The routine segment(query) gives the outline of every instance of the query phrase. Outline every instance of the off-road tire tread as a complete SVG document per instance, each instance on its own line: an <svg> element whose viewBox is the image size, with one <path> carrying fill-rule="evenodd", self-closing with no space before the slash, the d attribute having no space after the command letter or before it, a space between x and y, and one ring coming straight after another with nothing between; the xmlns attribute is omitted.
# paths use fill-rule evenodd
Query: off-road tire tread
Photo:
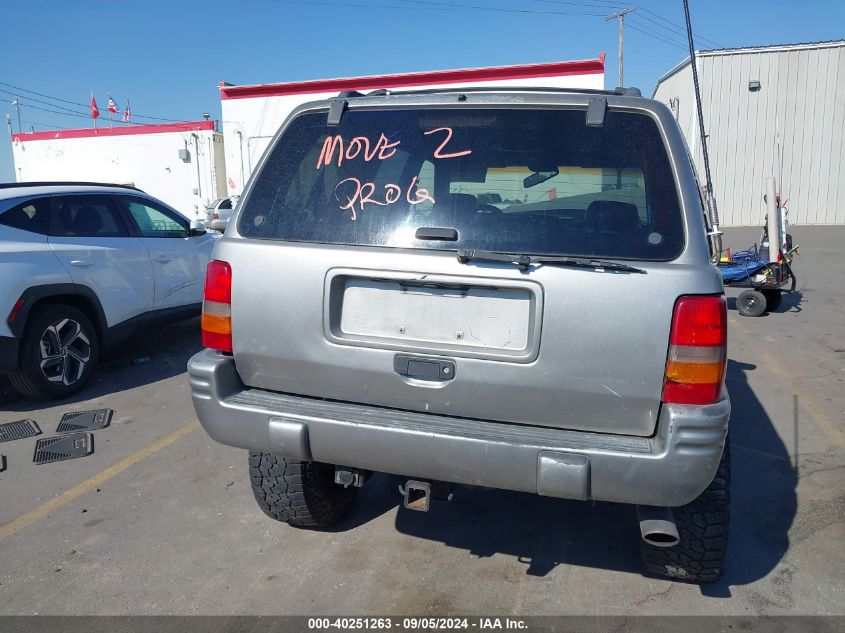
<svg viewBox="0 0 845 633"><path fill-rule="evenodd" d="M48 400L69 397L82 389L90 379L97 362L99 351L99 339L91 321L84 313L74 307L61 304L48 304L37 309L30 317L20 344L20 356L17 369L7 375L13 388L24 397L37 400ZM72 386L68 388L58 388L50 386L34 377L39 376L37 367L30 366L23 355L32 342L33 332L41 328L41 321L48 322L58 317L56 315L72 318L80 323L89 336L91 347L91 360L89 364L88 374Z"/></svg>
<svg viewBox="0 0 845 633"><path fill-rule="evenodd" d="M251 452L249 456L249 468L252 491L259 506L267 516L295 527L312 528L326 528L336 523L349 511L357 491L355 487L344 488L328 480L327 474L334 471L329 465L286 459L272 454Z"/></svg>
<svg viewBox="0 0 845 633"><path fill-rule="evenodd" d="M730 514L730 447L727 443L714 479L704 492L689 504L673 509L673 513L680 537L679 545L669 548L656 547L641 541L641 558L646 573L696 583L707 583L716 581L722 573L728 541Z"/></svg>

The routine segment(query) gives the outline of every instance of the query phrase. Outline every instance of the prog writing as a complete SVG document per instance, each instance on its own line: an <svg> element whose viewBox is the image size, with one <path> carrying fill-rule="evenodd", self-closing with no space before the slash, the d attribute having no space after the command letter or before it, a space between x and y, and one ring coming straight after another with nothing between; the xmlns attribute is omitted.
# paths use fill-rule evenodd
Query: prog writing
<svg viewBox="0 0 845 633"><path fill-rule="evenodd" d="M328 136L323 143L316 165L317 170L334 163L340 168L346 161L362 160L366 162L387 160L395 155L401 140L392 141L382 132L374 142L367 136L356 136L346 141L342 135ZM376 192L377 186L372 182L362 181L354 176L339 180L335 188L335 196L340 204L340 210L350 210L352 221L357 217L356 208L362 212L368 204L387 206L400 200L403 196L403 189L400 185L392 183L385 184L380 192ZM471 154L473 150L446 151L453 135L453 128L441 127L422 132L425 136L442 135L442 140L433 153L433 159L453 159ZM404 196L409 205L414 205L429 202L433 204L435 200L428 190L417 186L416 175L404 190Z"/></svg>

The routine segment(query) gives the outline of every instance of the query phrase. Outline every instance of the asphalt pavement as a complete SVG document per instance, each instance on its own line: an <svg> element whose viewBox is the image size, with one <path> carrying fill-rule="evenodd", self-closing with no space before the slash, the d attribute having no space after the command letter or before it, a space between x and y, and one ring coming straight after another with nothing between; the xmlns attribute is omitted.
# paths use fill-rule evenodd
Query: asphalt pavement
<svg viewBox="0 0 845 633"><path fill-rule="evenodd" d="M457 489L454 500L423 514L400 509L395 478L378 475L360 492L353 514L331 531L302 531L267 519L251 497L246 452L214 443L199 427L190 400L184 364L200 346L197 319L162 329L108 354L93 384L74 399L43 405L18 398L7 384L0 384L0 423L30 418L50 437L63 412L106 407L115 411L110 427L94 432L95 452L87 457L45 465L32 464L35 437L0 443L8 468L0 474L0 614L343 614L446 615L637 614L845 614L845 469L845 227L796 227L798 291L786 297L778 311L758 318L740 318L731 299L728 381L732 402L733 515L726 574L719 582L703 587L641 576L637 551L639 533L631 506L566 501L501 491ZM725 243L738 251L759 238L758 229L728 229Z"/></svg>

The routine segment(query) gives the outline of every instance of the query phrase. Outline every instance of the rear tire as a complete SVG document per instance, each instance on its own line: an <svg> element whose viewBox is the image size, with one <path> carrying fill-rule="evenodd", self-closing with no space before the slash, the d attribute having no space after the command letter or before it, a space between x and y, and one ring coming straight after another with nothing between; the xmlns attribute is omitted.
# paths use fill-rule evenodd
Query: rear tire
<svg viewBox="0 0 845 633"><path fill-rule="evenodd" d="M65 398L81 390L91 377L97 362L99 351L99 342L96 331L88 317L75 307L59 304L50 304L36 309L30 316L20 345L18 370L10 375L10 381L14 388L25 397L43 400Z"/></svg>
<svg viewBox="0 0 845 633"><path fill-rule="evenodd" d="M765 289L761 291L765 299L766 311L771 312L775 311L780 306L782 299L782 291L779 289Z"/></svg>
<svg viewBox="0 0 845 633"><path fill-rule="evenodd" d="M646 573L696 583L706 583L716 581L722 573L727 549L730 517L730 447L727 442L714 479L704 492L690 503L672 510L680 538L678 545L667 548L656 547L641 541L641 559Z"/></svg>
<svg viewBox="0 0 845 633"><path fill-rule="evenodd" d="M738 312L743 316L752 317L757 317L763 314L766 309L766 298L762 293L756 290L745 290L739 296L736 303Z"/></svg>
<svg viewBox="0 0 845 633"><path fill-rule="evenodd" d="M249 453L249 466L252 491L259 506L269 517L296 527L311 528L324 528L335 524L348 513L358 489L353 486L346 488L334 483L334 466L330 464L292 460L265 453Z"/></svg>

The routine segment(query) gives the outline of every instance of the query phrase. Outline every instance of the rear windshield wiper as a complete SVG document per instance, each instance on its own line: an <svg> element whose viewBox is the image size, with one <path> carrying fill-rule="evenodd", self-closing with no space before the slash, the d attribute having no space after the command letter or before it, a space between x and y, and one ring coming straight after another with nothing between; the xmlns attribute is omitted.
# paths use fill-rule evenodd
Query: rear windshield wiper
<svg viewBox="0 0 845 633"><path fill-rule="evenodd" d="M619 272L646 274L645 270L625 264L599 259L582 257L531 255L514 254L477 250L459 250L456 257L460 263L466 264L472 261L499 262L516 263L520 271L525 272L532 265L551 265L581 267L591 268L600 271L607 270Z"/></svg>

